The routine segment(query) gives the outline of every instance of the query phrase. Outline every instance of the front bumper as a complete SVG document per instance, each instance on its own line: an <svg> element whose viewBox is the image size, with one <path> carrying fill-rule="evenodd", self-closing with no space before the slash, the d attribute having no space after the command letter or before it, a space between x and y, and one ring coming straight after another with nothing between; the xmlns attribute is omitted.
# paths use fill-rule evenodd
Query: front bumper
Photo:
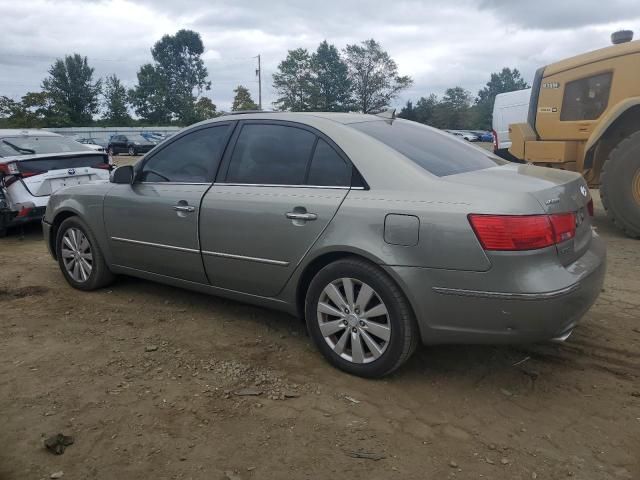
<svg viewBox="0 0 640 480"><path fill-rule="evenodd" d="M46 221L43 217L42 224L42 228L44 240L48 250L52 257L56 260L56 255L54 249L51 239L52 231L52 225Z"/></svg>
<svg viewBox="0 0 640 480"><path fill-rule="evenodd" d="M498 284L490 271L481 273L408 267L387 267L388 271L401 285L414 308L424 344L452 343L509 343L532 342L561 338L567 336L595 301L602 289L606 268L606 250L603 242L595 233L589 249L574 263L565 267L557 265L543 264L532 274L519 276L518 281L509 280L510 285L519 287L518 291L490 290L486 286ZM553 285L553 289L545 290L547 285Z"/></svg>

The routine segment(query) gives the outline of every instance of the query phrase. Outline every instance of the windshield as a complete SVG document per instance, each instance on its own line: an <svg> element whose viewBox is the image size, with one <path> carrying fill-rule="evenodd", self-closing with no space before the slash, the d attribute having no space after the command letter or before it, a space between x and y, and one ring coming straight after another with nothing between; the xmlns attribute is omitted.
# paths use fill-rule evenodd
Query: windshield
<svg viewBox="0 0 640 480"><path fill-rule="evenodd" d="M438 130L419 123L400 119L392 122L384 121L374 121L349 124L349 126L368 135L390 147L411 160L429 172L437 176L445 176L488 168L509 163L488 151L468 144Z"/></svg>
<svg viewBox="0 0 640 480"><path fill-rule="evenodd" d="M0 138L0 157L36 154L61 153L90 150L89 148L69 138L61 136L21 136L17 137L6 137Z"/></svg>

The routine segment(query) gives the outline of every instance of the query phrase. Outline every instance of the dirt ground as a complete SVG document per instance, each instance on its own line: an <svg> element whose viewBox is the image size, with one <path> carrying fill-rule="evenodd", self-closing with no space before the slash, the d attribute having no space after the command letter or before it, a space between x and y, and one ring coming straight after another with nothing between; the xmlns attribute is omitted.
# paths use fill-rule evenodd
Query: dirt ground
<svg viewBox="0 0 640 480"><path fill-rule="evenodd" d="M283 314L131 278L120 278L111 288L84 294L69 287L47 252L38 225L0 240L0 479L43 479L62 471L65 479L322 479L327 477L357 479L640 479L640 242L625 238L606 221L598 204L596 226L609 245L609 268L604 292L567 343L508 347L476 346L442 346L420 349L407 365L386 380L374 381L351 377L330 367L314 349L301 323ZM43 448L44 437L61 432L73 436L76 442L58 457Z"/></svg>

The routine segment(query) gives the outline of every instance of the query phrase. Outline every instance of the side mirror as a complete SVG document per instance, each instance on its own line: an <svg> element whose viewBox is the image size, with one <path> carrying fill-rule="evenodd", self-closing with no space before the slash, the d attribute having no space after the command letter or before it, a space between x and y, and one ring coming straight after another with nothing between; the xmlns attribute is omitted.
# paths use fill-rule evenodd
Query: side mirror
<svg viewBox="0 0 640 480"><path fill-rule="evenodd" d="M116 168L112 173L110 179L111 183L120 184L133 184L134 176L134 171L133 166L127 165Z"/></svg>

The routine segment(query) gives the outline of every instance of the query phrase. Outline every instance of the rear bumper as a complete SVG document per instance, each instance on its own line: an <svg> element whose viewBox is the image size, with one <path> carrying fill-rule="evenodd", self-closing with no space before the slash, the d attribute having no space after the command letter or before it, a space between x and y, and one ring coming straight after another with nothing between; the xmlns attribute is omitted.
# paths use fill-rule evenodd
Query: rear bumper
<svg viewBox="0 0 640 480"><path fill-rule="evenodd" d="M46 208L47 207L36 207L21 215L21 212L6 209L4 210L0 210L0 228L8 228L20 225L37 221L43 218Z"/></svg>
<svg viewBox="0 0 640 480"><path fill-rule="evenodd" d="M517 291L498 291L479 289L478 273L443 271L411 267L386 267L399 282L413 305L420 328L423 344L450 343L518 343L542 341L565 337L574 328L598 297L603 285L606 268L606 251L603 241L594 234L590 247L576 262L565 267L550 269L546 273L550 281L544 282L545 272L536 271L537 284L540 288L527 290L527 277L512 285L522 287ZM497 284L490 278L491 272L484 272L486 285ZM553 290L543 290L546 283L555 285ZM474 288L466 288L470 284Z"/></svg>

